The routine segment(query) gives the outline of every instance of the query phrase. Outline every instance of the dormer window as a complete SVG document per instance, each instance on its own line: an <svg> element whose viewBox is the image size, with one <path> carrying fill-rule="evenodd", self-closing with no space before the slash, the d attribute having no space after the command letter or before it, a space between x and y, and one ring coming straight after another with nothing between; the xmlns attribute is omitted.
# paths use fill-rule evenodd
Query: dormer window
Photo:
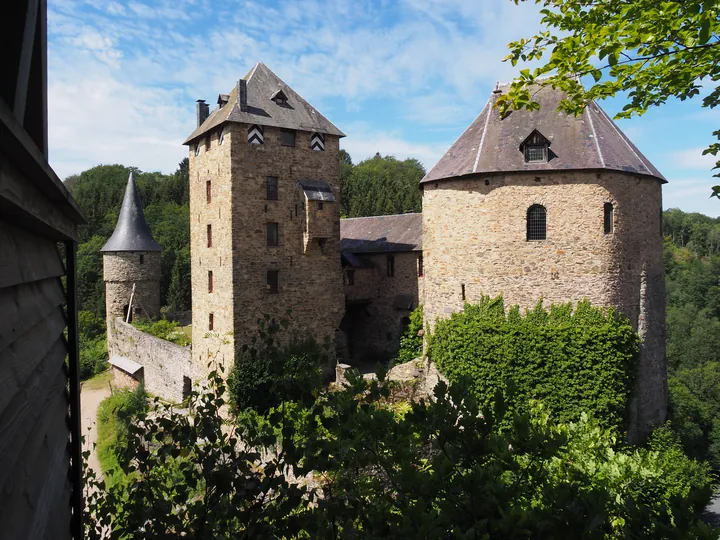
<svg viewBox="0 0 720 540"><path fill-rule="evenodd" d="M288 99L286 95L282 90L278 90L271 98L277 105L282 106L287 106Z"/></svg>
<svg viewBox="0 0 720 540"><path fill-rule="evenodd" d="M519 149L524 155L525 162L530 163L543 163L548 162L550 153L549 148L551 142L537 130L533 130L529 136L521 143Z"/></svg>

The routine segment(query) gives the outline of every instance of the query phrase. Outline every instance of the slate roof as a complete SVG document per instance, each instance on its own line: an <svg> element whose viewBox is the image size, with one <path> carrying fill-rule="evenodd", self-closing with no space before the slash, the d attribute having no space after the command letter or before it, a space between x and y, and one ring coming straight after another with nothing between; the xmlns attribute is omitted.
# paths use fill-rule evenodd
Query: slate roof
<svg viewBox="0 0 720 540"><path fill-rule="evenodd" d="M323 201L335 202L335 197L329 184L323 181L313 180L301 180L297 182L303 190L305 195L308 200Z"/></svg>
<svg viewBox="0 0 720 540"><path fill-rule="evenodd" d="M342 137L346 135L341 131L261 62L258 62L244 78L247 88L247 111L242 111L240 106L238 84L229 93L228 102L222 108L218 105L210 114L203 124L193 131L183 144L189 144L195 139L226 122L236 122L322 133ZM271 98L281 90L287 97L287 105L279 105Z"/></svg>
<svg viewBox="0 0 720 540"><path fill-rule="evenodd" d="M143 251L147 252L162 251L161 247L153 238L143 212L142 205L133 174L131 171L128 181L117 224L113 234L101 250L101 252L126 252Z"/></svg>
<svg viewBox="0 0 720 540"><path fill-rule="evenodd" d="M491 95L489 100L482 112L423 179L421 183L468 175L509 172L534 172L591 169L602 169L620 171L653 177L666 182L663 176L620 130L605 112L594 102L588 105L580 116L576 117L557 111L557 107L565 93L548 87L540 89L533 98L540 104L540 111L513 111L503 119L494 105L498 97L509 89L509 85L500 85ZM537 130L550 141L551 159L544 163L526 162L519 146L533 131Z"/></svg>
<svg viewBox="0 0 720 540"><path fill-rule="evenodd" d="M403 252L422 250L422 237L423 225L421 213L410 213L406 214L368 217L341 219L340 224L340 252L361 253Z"/></svg>

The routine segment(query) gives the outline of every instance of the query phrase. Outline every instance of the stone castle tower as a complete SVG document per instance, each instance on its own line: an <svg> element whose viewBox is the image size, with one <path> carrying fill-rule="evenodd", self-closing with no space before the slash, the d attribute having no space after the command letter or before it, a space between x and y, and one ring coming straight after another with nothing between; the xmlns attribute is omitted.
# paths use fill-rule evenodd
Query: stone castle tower
<svg viewBox="0 0 720 540"><path fill-rule="evenodd" d="M502 118L493 106L506 87L495 89L483 111L423 180L424 307L427 322L462 309L465 302L477 300L480 295L504 295L506 305L533 306L541 297L546 304L588 299L596 305L613 306L628 317L643 340L631 410L629 440L641 440L653 426L662 423L666 417L667 391L665 348L665 297L662 252L662 185L667 181L596 104L591 103L579 117L568 116L555 110L563 94L550 88L541 89L535 98L541 106L538 112L514 111Z"/></svg>
<svg viewBox="0 0 720 540"><path fill-rule="evenodd" d="M102 249L103 256L104 278L106 290L106 317L109 329L116 317L128 318L128 310L130 321L135 316L155 317L160 313L160 253L162 249L152 236L144 215L140 198L132 171L129 178L115 231Z"/></svg>
<svg viewBox="0 0 720 540"><path fill-rule="evenodd" d="M339 247L339 139L345 135L263 64L259 63L227 94L220 94L213 112L201 99L197 104L197 128L184 142L189 146L191 247L193 326L193 362L201 377L213 357L229 367L242 347L256 335L257 321L264 314L280 317L288 310L305 335L320 341L333 337L343 315L344 303Z"/></svg>

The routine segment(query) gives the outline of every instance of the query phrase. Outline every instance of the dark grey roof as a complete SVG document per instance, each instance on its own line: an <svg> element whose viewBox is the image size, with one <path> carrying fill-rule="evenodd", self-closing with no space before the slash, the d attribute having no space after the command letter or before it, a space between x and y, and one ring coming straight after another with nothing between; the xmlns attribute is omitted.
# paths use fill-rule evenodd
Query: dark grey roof
<svg viewBox="0 0 720 540"><path fill-rule="evenodd" d="M101 250L101 252L162 251L161 247L153 238L144 215L140 198L132 171L129 178L117 224L113 234Z"/></svg>
<svg viewBox="0 0 720 540"><path fill-rule="evenodd" d="M423 226L421 213L410 213L406 214L342 219L340 223L341 251L353 253L392 252L415 251L422 250L422 234Z"/></svg>
<svg viewBox="0 0 720 540"><path fill-rule="evenodd" d="M310 200L335 202L335 197L329 184L323 181L309 180L301 180L297 182L303 190L307 199Z"/></svg>
<svg viewBox="0 0 720 540"><path fill-rule="evenodd" d="M421 183L473 174L520 172L564 171L576 169L607 169L654 177L666 182L662 175L642 154L620 130L605 112L594 102L589 104L581 115L576 117L557 111L558 103L566 96L563 92L547 87L538 90L533 99L540 104L540 111L512 111L502 119L494 105L498 97L508 89L510 85L501 85L493 93L482 112L423 179ZM551 142L550 153L551 159L544 163L526 162L519 146L535 129Z"/></svg>
<svg viewBox="0 0 720 540"><path fill-rule="evenodd" d="M244 78L247 88L247 106L245 111L241 110L238 85L230 92L227 104L222 107L216 107L209 116L183 143L188 144L205 133L226 122L236 122L316 132L344 137L343 133L262 63L258 62ZM279 105L271 98L281 90L287 97L287 105Z"/></svg>
<svg viewBox="0 0 720 540"><path fill-rule="evenodd" d="M345 261L346 264L352 268L374 268L375 266L372 262L363 257L356 255L347 251L341 253L341 259Z"/></svg>

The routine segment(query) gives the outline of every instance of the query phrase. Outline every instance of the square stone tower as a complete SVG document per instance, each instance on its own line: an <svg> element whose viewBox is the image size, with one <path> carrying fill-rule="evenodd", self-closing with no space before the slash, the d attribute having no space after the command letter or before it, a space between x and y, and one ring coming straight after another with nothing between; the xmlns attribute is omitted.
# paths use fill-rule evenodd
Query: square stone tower
<svg viewBox="0 0 720 540"><path fill-rule="evenodd" d="M197 128L183 144L189 145L191 250L193 322L193 360L198 378L204 375L211 360L215 358L228 369L257 332L257 321L265 314L280 318L289 310L295 330L322 343L326 339L333 340L344 311L344 301L339 243L339 139L345 135L264 65L259 63L227 94L220 94L216 108L211 112L203 100L197 102Z"/></svg>

